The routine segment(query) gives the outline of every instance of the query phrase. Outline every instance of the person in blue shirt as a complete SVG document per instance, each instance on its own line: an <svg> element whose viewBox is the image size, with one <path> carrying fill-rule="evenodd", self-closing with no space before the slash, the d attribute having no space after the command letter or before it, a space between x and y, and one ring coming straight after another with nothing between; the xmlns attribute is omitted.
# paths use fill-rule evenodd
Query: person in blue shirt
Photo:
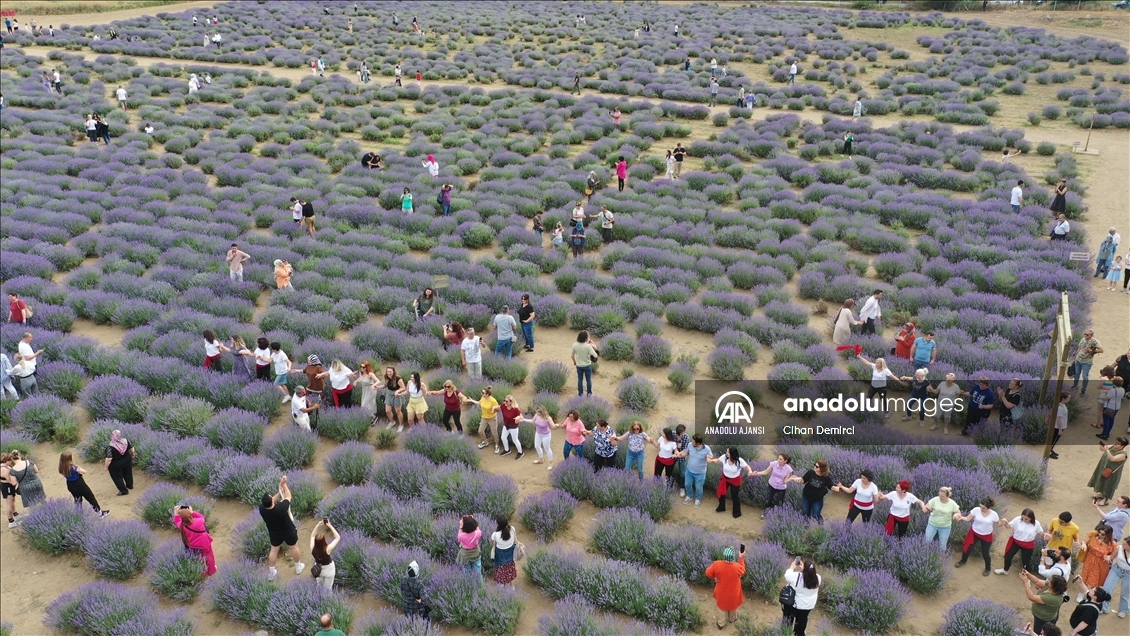
<svg viewBox="0 0 1130 636"><path fill-rule="evenodd" d="M694 500L694 507L700 507L702 498L707 466L707 457L713 457L710 447L704 444L703 436L697 434L693 436L691 445L684 450L675 454L676 458L685 458L684 483L686 494L683 502L684 506Z"/></svg>
<svg viewBox="0 0 1130 636"><path fill-rule="evenodd" d="M988 417L995 404L995 394L989 386L989 378L981 375L978 379L978 385L966 394L970 399L969 409L965 426L961 434L968 437L970 429L977 425Z"/></svg>
<svg viewBox="0 0 1130 636"><path fill-rule="evenodd" d="M911 355L915 368L923 368L928 369L936 360L937 353L936 348L937 344L934 340L934 333L928 330L924 335L916 339L912 346Z"/></svg>

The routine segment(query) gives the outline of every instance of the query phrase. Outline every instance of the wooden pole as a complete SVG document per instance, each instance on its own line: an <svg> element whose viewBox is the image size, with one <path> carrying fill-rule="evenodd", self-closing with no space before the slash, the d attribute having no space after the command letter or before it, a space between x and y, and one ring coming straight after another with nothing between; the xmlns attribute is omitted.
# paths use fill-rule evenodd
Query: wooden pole
<svg viewBox="0 0 1130 636"><path fill-rule="evenodd" d="M1084 152L1086 152L1089 147L1089 141L1091 134L1092 129L1093 131L1093 126L1095 119L1097 113L1093 113L1085 145Z"/></svg>
<svg viewBox="0 0 1130 636"><path fill-rule="evenodd" d="M1057 319L1053 328L1052 336L1040 390L1037 403L1039 405L1045 405L1048 394L1048 388L1052 374L1053 369L1057 367L1057 354L1056 345L1059 341L1060 335L1059 331L1060 323Z"/></svg>

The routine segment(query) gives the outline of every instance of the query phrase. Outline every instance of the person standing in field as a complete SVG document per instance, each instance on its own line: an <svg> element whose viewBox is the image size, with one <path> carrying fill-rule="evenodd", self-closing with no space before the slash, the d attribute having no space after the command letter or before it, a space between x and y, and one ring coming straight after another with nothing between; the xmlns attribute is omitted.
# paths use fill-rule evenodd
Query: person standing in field
<svg viewBox="0 0 1130 636"><path fill-rule="evenodd" d="M295 564L295 574L300 575L306 567L301 560L301 555L297 546L298 534L290 509L292 496L287 483L287 478L284 474L279 482L277 494L263 494L259 511L267 530L271 547L267 561L268 569L268 580L273 581L277 575L276 564L280 548L284 543L289 546L291 556Z"/></svg>
<svg viewBox="0 0 1130 636"><path fill-rule="evenodd" d="M283 289L292 288L291 279L294 271L292 266L287 260L276 259L273 264L274 266L274 276L276 281L277 289L281 290Z"/></svg>
<svg viewBox="0 0 1130 636"><path fill-rule="evenodd" d="M581 94L581 80L580 76L579 71L575 71L573 79L571 94Z"/></svg>
<svg viewBox="0 0 1130 636"><path fill-rule="evenodd" d="M291 370L291 362L286 353L281 350L281 344L277 342L270 343L271 357L275 376L274 383L283 396L281 402L285 403L289 401L291 397L287 389L289 376Z"/></svg>
<svg viewBox="0 0 1130 636"><path fill-rule="evenodd" d="M624 156L622 154L618 159L615 169L618 181L618 191L623 192L626 183L626 179L628 175L627 164Z"/></svg>
<svg viewBox="0 0 1130 636"><path fill-rule="evenodd" d="M665 178L670 179L675 179L675 162L672 151L668 149L665 160L666 170Z"/></svg>
<svg viewBox="0 0 1130 636"><path fill-rule="evenodd" d="M860 97L858 95L853 108L853 116L852 120L854 121L863 115L863 104Z"/></svg>
<svg viewBox="0 0 1130 636"><path fill-rule="evenodd" d="M716 580L713 594L717 607L722 613L716 624L720 630L737 620L737 613L744 601L741 580L746 570L744 545L741 552L735 556L734 548L728 546L723 551L723 559L715 561L706 569L705 574L707 578Z"/></svg>
<svg viewBox="0 0 1130 636"><path fill-rule="evenodd" d="M716 78L712 76L710 82L710 106L712 107L716 106L717 98L719 90L719 85Z"/></svg>
<svg viewBox="0 0 1130 636"><path fill-rule="evenodd" d="M492 321L496 329L497 335L497 339L494 353L497 355L505 355L508 359L512 357L513 349L514 330L517 326L515 319L510 314L508 305L503 305L500 313Z"/></svg>
<svg viewBox="0 0 1130 636"><path fill-rule="evenodd" d="M312 239L315 235L315 214L313 204L304 200L300 200L302 207L302 224L307 230Z"/></svg>
<svg viewBox="0 0 1130 636"><path fill-rule="evenodd" d="M230 248L226 257L226 261L229 267L229 276L232 281L243 282L243 264L251 259L247 253L240 251L237 243L233 243Z"/></svg>
<svg viewBox="0 0 1130 636"><path fill-rule="evenodd" d="M127 110L127 97L128 99L127 91L120 85L116 90L116 96L119 104L122 110Z"/></svg>
<svg viewBox="0 0 1130 636"><path fill-rule="evenodd" d="M482 351L485 347L481 339L475 335L475 331L473 327L467 327L464 337L460 344L460 351L462 366L466 371L471 379L480 379L482 376Z"/></svg>
<svg viewBox="0 0 1130 636"><path fill-rule="evenodd" d="M31 317L32 313L25 302L19 296L16 292L8 292L9 302L9 307L8 322L13 323L18 323L27 324L27 320Z"/></svg>
<svg viewBox="0 0 1130 636"><path fill-rule="evenodd" d="M678 179L681 173L682 165L687 151L682 147L681 143L677 143L676 147L673 151L673 155L675 163L674 179Z"/></svg>
<svg viewBox="0 0 1130 636"><path fill-rule="evenodd" d="M126 496L133 487L133 460L136 456L136 451L128 440L122 435L120 430L116 430L112 432L105 456L105 467L117 489L118 496Z"/></svg>
<svg viewBox="0 0 1130 636"><path fill-rule="evenodd" d="M60 454L59 465L59 472L65 479L68 492L73 496L76 507L80 508L84 499L91 504L93 510L101 518L109 515L109 510L102 510L96 498L84 479L86 471L74 463L73 452L65 451Z"/></svg>
<svg viewBox="0 0 1130 636"><path fill-rule="evenodd" d="M791 64L789 72L789 76L787 84L791 85L795 84L795 79L797 75L798 71L797 63L794 60Z"/></svg>

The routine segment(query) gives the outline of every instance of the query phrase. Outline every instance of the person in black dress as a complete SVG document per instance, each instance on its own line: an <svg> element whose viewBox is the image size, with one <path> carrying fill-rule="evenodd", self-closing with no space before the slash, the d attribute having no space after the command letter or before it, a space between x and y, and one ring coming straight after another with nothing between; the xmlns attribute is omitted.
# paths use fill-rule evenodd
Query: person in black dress
<svg viewBox="0 0 1130 636"><path fill-rule="evenodd" d="M123 437L120 430L114 430L112 434L105 457L105 466L118 490L118 496L128 495L133 486L133 478L132 469L136 451L130 442Z"/></svg>
<svg viewBox="0 0 1130 636"><path fill-rule="evenodd" d="M1050 209L1054 217L1066 212L1066 195L1068 190L1066 179L1061 179L1055 189L1055 195L1050 207Z"/></svg>

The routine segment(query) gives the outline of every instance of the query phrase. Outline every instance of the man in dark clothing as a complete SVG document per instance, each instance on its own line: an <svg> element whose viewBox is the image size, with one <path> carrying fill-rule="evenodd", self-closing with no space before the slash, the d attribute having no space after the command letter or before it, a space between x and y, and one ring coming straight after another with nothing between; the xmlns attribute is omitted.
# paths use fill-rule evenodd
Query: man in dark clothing
<svg viewBox="0 0 1130 636"><path fill-rule="evenodd" d="M311 237L314 237L315 233L315 220L314 209L311 203L304 200L300 200L302 208L302 224L308 231Z"/></svg>
<svg viewBox="0 0 1130 636"><path fill-rule="evenodd" d="M686 151L679 142L673 152L673 156L675 160L675 171L674 175L677 179L681 173L681 169L686 153Z"/></svg>
<svg viewBox="0 0 1130 636"><path fill-rule="evenodd" d="M287 483L287 478L284 474L279 483L278 491L275 495L263 494L259 512L264 521L268 532L271 548L268 559L269 580L273 581L277 574L277 570L275 566L281 545L285 542L290 548L290 553L295 565L296 576L301 574L305 567L297 547L298 535L296 527L290 513L290 504L292 496Z"/></svg>
<svg viewBox="0 0 1130 636"><path fill-rule="evenodd" d="M430 609L423 603L423 586L419 578L419 565L415 560L409 564L407 574L401 579L400 586L402 597L402 604L405 615L411 617L420 617L425 620L429 620Z"/></svg>
<svg viewBox="0 0 1130 636"><path fill-rule="evenodd" d="M581 90L580 86L581 80L580 76L579 72L575 72L573 80L573 89L571 93L581 94Z"/></svg>

